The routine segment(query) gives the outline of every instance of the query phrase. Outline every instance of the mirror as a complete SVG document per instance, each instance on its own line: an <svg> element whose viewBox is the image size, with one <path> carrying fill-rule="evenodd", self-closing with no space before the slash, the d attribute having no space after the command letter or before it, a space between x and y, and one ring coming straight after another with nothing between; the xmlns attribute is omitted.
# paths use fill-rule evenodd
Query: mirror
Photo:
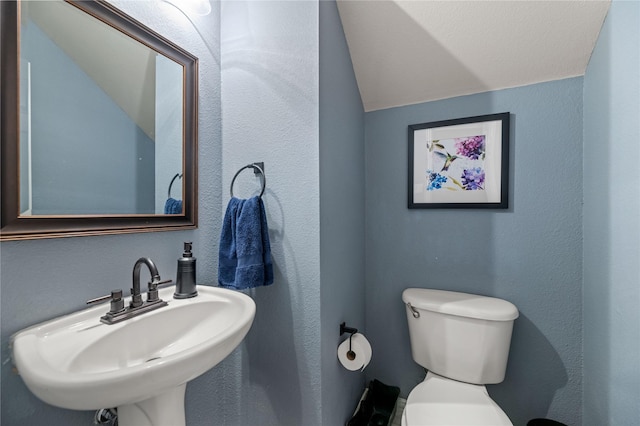
<svg viewBox="0 0 640 426"><path fill-rule="evenodd" d="M1 1L2 25L2 111L2 203L0 239L9 240L170 230L195 228L197 224L197 58L104 1L53 0L45 2Z"/></svg>

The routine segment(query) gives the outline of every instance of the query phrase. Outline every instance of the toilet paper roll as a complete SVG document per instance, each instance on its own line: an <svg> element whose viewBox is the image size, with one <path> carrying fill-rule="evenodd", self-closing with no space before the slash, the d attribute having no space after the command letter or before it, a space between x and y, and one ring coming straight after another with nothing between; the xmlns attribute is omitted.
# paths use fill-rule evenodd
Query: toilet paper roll
<svg viewBox="0 0 640 426"><path fill-rule="evenodd" d="M350 347L349 337L338 346L338 359L345 368L351 371L355 371L358 370L363 371L370 361L372 356L372 351L371 346L365 336L359 333L355 333L351 338L351 353L349 349Z"/></svg>

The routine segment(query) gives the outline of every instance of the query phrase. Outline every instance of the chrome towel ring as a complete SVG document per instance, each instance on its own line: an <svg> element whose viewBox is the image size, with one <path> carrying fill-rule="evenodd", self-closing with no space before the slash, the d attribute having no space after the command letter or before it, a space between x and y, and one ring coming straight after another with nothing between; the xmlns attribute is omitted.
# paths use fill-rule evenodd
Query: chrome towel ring
<svg viewBox="0 0 640 426"><path fill-rule="evenodd" d="M168 194L167 198L171 198L171 189L174 182L178 177L182 178L182 174L181 173L177 173L172 179L168 188Z"/></svg>
<svg viewBox="0 0 640 426"><path fill-rule="evenodd" d="M264 171L264 165L263 161L258 163L252 163L245 166L238 170L234 176L231 183L230 188L230 193L231 197L234 197L233 190L233 186L238 175L244 170L250 168L254 169L254 174L261 174L262 178L262 187L259 196L260 198L263 195L266 187L266 177Z"/></svg>

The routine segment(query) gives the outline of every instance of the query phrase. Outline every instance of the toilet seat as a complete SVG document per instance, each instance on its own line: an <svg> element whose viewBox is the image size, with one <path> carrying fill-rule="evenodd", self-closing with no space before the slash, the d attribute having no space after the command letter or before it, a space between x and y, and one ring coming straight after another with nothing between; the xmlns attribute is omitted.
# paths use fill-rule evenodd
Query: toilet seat
<svg viewBox="0 0 640 426"><path fill-rule="evenodd" d="M445 378L429 372L425 380L413 389L409 394L402 417L402 426L482 426L486 425L497 426L513 426L506 414L489 396L485 386L460 382Z"/></svg>

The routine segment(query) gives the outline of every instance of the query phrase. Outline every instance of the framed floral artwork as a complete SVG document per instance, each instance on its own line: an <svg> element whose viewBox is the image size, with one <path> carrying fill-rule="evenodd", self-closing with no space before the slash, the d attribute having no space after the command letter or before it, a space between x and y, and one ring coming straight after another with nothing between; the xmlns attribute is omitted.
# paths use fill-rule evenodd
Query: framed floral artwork
<svg viewBox="0 0 640 426"><path fill-rule="evenodd" d="M408 209L428 208L479 208L508 209L509 157L509 131L510 113L503 113L409 125L408 186Z"/></svg>

